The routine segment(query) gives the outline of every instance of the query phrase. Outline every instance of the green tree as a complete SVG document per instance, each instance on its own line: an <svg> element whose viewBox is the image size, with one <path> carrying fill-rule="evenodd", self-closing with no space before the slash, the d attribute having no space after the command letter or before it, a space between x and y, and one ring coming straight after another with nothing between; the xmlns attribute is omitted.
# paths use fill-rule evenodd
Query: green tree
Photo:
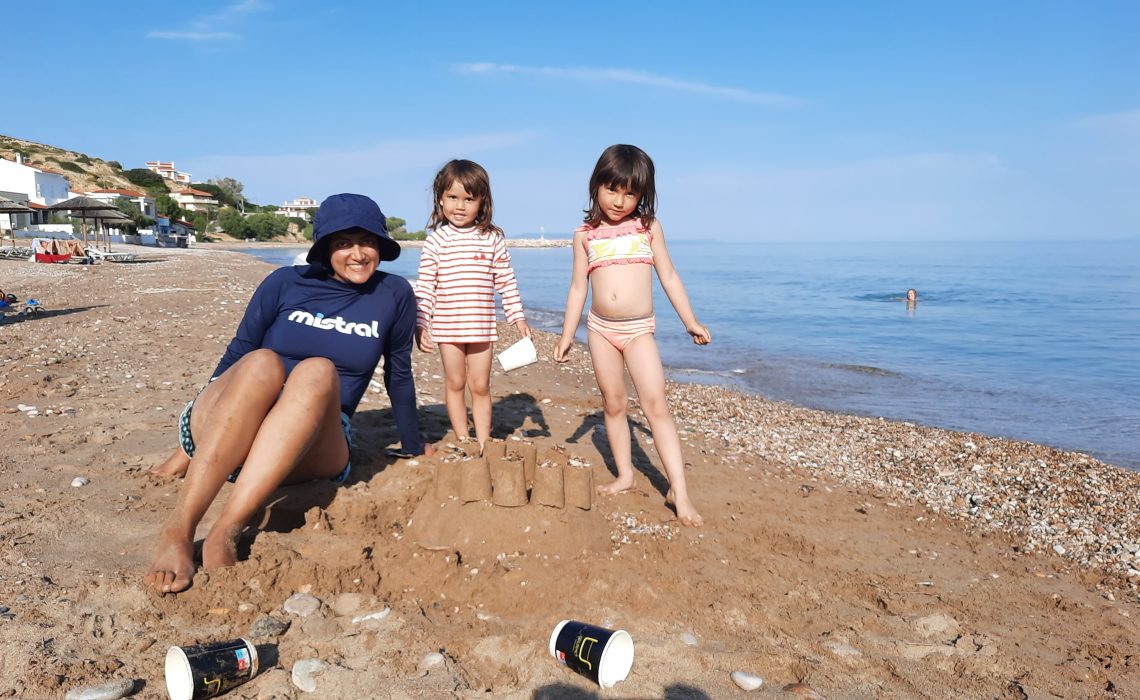
<svg viewBox="0 0 1140 700"><path fill-rule="evenodd" d="M165 180L158 174L145 168L137 168L123 171L123 174L129 182L145 190L151 194L160 194L168 192Z"/></svg>
<svg viewBox="0 0 1140 700"><path fill-rule="evenodd" d="M247 237L247 232L245 219L239 211L231 207L225 207L219 213L217 219L218 226L222 231L231 236L237 238L243 238Z"/></svg>
<svg viewBox="0 0 1140 700"><path fill-rule="evenodd" d="M156 211L161 214L175 218L183 218L185 215L179 204L168 194L159 194L156 198Z"/></svg>
<svg viewBox="0 0 1140 700"><path fill-rule="evenodd" d="M198 233L199 237L204 237L207 232L209 224L209 216L207 212L199 211L193 214L191 221Z"/></svg>
<svg viewBox="0 0 1140 700"><path fill-rule="evenodd" d="M389 234L394 238L401 234L406 233L406 220L396 217L387 217L386 222L386 226Z"/></svg>
<svg viewBox="0 0 1140 700"><path fill-rule="evenodd" d="M235 178L227 177L222 178L211 178L208 182L208 184L215 186L225 194L228 201L226 203L236 207L243 211L245 210L244 185Z"/></svg>
<svg viewBox="0 0 1140 700"><path fill-rule="evenodd" d="M114 202L114 204L118 210L132 219L135 228L144 226L143 221L147 217L144 217L140 208L135 202L121 198L117 198Z"/></svg>
<svg viewBox="0 0 1140 700"><path fill-rule="evenodd" d="M246 218L246 224L253 237L260 241L272 240L288 233L288 220L275 214L259 213L253 214Z"/></svg>

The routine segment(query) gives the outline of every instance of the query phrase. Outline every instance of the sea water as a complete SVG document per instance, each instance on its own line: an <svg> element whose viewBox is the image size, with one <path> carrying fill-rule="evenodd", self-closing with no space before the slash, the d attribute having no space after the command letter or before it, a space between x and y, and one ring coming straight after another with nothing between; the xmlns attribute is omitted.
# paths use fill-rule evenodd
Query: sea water
<svg viewBox="0 0 1140 700"><path fill-rule="evenodd" d="M723 384L798 405L1020 439L1085 452L1119 466L1140 467L1140 241L1090 242L831 243L806 244L721 242L670 240L670 251L698 318L712 330L712 345L694 346L659 286L655 289L658 345L674 379ZM571 266L570 248L510 248L529 322L537 328L559 332ZM420 249L407 247L400 258L381 267L414 280ZM275 264L290 264L301 249L253 248L243 250ZM918 291L918 303L908 307L904 294L911 286Z"/></svg>

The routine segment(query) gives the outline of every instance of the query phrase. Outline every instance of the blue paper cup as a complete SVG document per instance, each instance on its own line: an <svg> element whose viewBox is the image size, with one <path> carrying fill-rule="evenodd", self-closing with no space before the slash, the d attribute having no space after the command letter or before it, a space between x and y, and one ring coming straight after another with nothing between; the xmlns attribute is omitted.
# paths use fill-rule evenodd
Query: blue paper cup
<svg viewBox="0 0 1140 700"><path fill-rule="evenodd" d="M254 644L245 638L217 643L182 647L174 646L168 650L165 662L165 679L170 700L202 700L218 696L244 683L254 677L258 670L258 657Z"/></svg>
<svg viewBox="0 0 1140 700"><path fill-rule="evenodd" d="M628 677L634 658L634 646L631 636L624 630L611 630L579 621L563 620L554 629L549 640L549 650L552 656L577 673L586 677L603 688L609 688Z"/></svg>

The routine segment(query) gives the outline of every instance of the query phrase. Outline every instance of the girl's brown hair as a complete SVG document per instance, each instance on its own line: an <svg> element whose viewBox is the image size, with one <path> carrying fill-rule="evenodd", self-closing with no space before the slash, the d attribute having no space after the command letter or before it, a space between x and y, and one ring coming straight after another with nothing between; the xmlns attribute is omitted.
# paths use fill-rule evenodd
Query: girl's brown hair
<svg viewBox="0 0 1140 700"><path fill-rule="evenodd" d="M649 227L656 218L655 213L657 201L655 186L655 171L652 159L638 147L624 144L617 144L606 148L599 158L589 181L589 208L584 211L584 222L591 226L598 226L604 218L597 200L598 187L620 186L641 195L634 216L641 219L643 226Z"/></svg>
<svg viewBox="0 0 1140 700"><path fill-rule="evenodd" d="M440 203L444 193L456 182L460 183L471 196L481 199L480 208L474 220L474 224L480 231L503 235L503 231L493 223L493 204L488 174L484 168L473 161L455 159L448 162L436 175L433 185L433 210L427 225L427 229L435 229L447 222Z"/></svg>

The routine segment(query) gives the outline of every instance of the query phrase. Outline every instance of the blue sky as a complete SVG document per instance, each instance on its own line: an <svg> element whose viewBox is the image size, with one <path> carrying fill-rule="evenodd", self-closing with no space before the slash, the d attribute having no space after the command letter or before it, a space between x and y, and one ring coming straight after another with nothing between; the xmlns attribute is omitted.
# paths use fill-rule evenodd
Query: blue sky
<svg viewBox="0 0 1140 700"><path fill-rule="evenodd" d="M497 221L511 235L569 232L580 219L590 172L600 152L611 143L636 143L653 156L658 168L659 214L670 237L752 241L1110 239L1140 236L1140 2L668 2L301 2L293 0L194 2L6 3L4 51L9 87L0 132L142 167L145 160L171 160L198 179L235 176L259 204L354 190L374 196L386 213L422 227L430 210L430 182L436 170L453 156L477 160L491 172ZM88 102L52 89L53 82L73 87L81 78L103 82L107 99Z"/></svg>

